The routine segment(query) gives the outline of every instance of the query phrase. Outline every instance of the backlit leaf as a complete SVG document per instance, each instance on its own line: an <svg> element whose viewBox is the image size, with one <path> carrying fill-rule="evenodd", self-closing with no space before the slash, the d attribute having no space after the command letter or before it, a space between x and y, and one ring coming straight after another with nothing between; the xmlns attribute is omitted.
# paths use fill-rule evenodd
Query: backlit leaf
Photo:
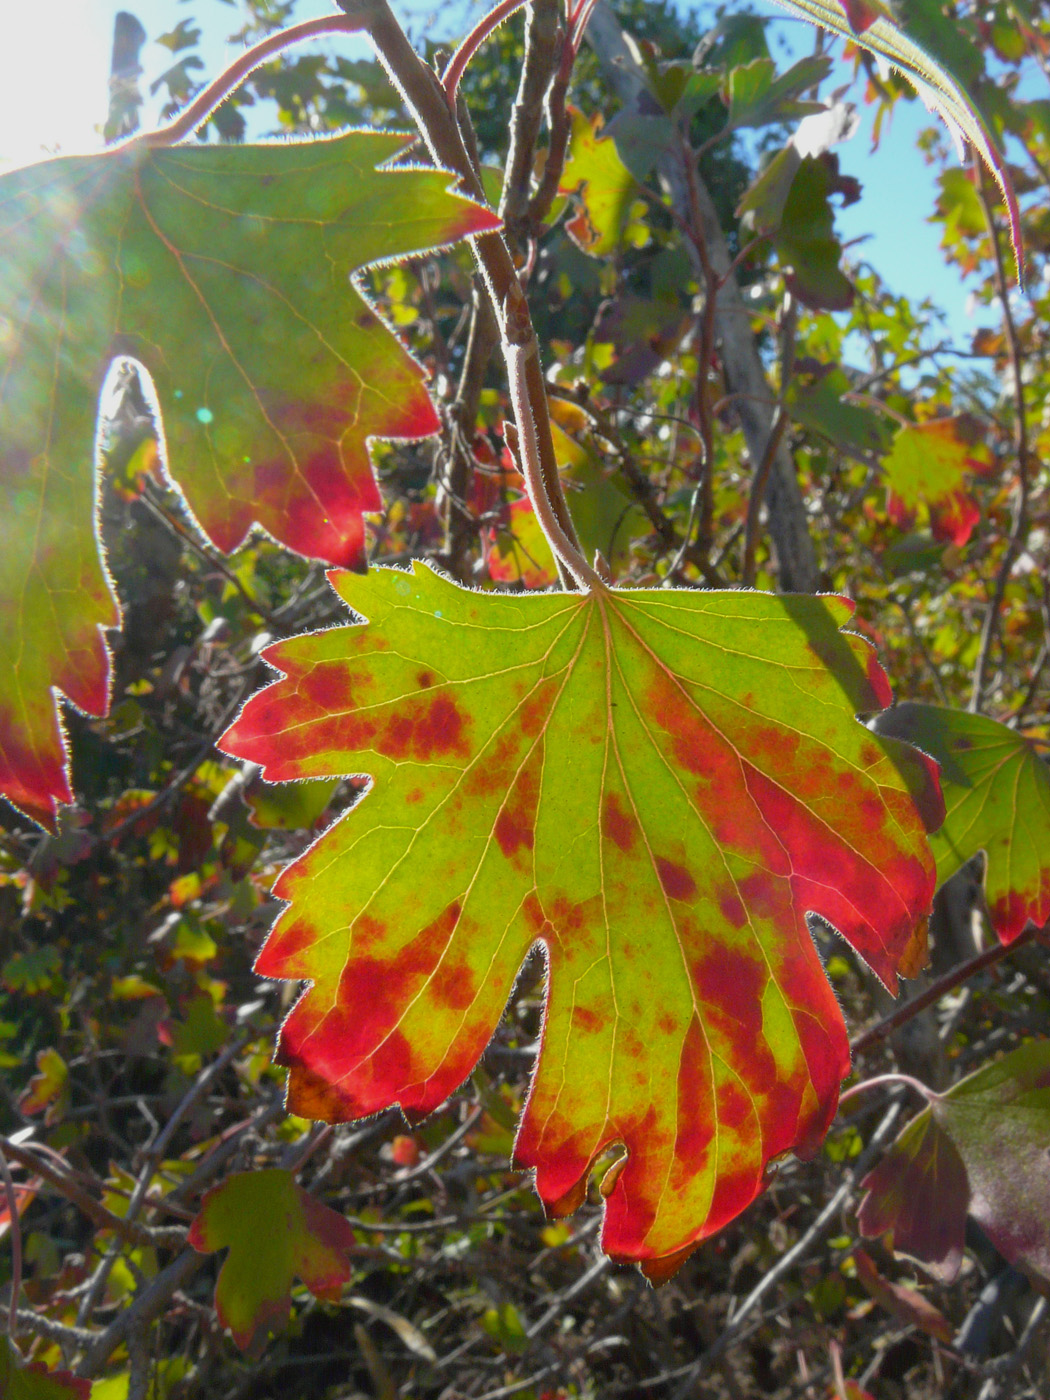
<svg viewBox="0 0 1050 1400"><path fill-rule="evenodd" d="M418 367L351 285L350 272L370 262L445 243L493 225L493 215L448 192L445 173L419 170L376 173L405 143L396 134L359 132L324 141L253 146L129 147L102 155L57 159L0 176L0 530L0 790L34 818L51 825L57 802L72 800L52 687L91 715L106 712L110 669L101 630L120 621L95 538L95 440L100 387L114 355L132 355L150 371L161 412L169 466L200 525L219 548L231 551L257 523L290 548L343 565L364 567L363 513L382 505L367 453L368 436L419 438L439 428Z"/></svg>
<svg viewBox="0 0 1050 1400"><path fill-rule="evenodd" d="M866 1194L857 1213L861 1234L871 1238L892 1230L894 1249L916 1259L938 1278L950 1282L957 1274L962 1258L966 1214L974 1218L1008 1262L1050 1280L1050 1215L1045 1208L1050 1192L1050 1041L1030 1042L966 1078L941 1096L926 1090L930 1106L909 1123L882 1161L861 1183Z"/></svg>
<svg viewBox="0 0 1050 1400"><path fill-rule="evenodd" d="M333 1293L350 1279L349 1252L354 1244L354 1235L346 1219L297 1186L290 1171L274 1168L235 1174L207 1193L189 1234L190 1244L205 1253L229 1247L229 1254L220 1271L214 1298L219 1318L241 1348L246 1349L259 1328L276 1330L283 1326L289 1313L291 1286L297 1276L315 1296Z"/></svg>
<svg viewBox="0 0 1050 1400"><path fill-rule="evenodd" d="M621 158L615 140L601 133L602 122L600 117L591 122L579 109L570 108L572 134L569 159L565 162L558 193L577 195L578 211L566 224L567 230L582 249L596 257L613 253L626 238L644 244L648 239L647 226L631 223L639 193L637 182Z"/></svg>
<svg viewBox="0 0 1050 1400"><path fill-rule="evenodd" d="M800 98L805 90L817 87L830 71L831 61L826 55L810 55L797 62L783 74L778 75L774 61L767 57L760 57L747 64L732 69L728 76L729 111L727 125L729 129L758 127L779 121L789 121L810 114L824 111L824 103Z"/></svg>
<svg viewBox="0 0 1050 1400"><path fill-rule="evenodd" d="M965 486L970 474L986 475L993 467L993 458L986 444L980 440L978 424L967 414L900 426L889 452L883 459L882 467L890 493L889 514L902 528L911 528L920 505L928 507L933 537L960 545L966 544L980 517L980 510Z"/></svg>
<svg viewBox="0 0 1050 1400"><path fill-rule="evenodd" d="M1021 933L1030 920L1040 927L1050 918L1050 769L1021 733L986 717L952 709L907 702L879 715L873 723L878 732L903 738L934 757L941 766L941 780L947 813L943 826L930 839L937 863L938 884L942 884L979 851L986 852L985 891L991 922L1002 943L1009 943Z"/></svg>
<svg viewBox="0 0 1050 1400"><path fill-rule="evenodd" d="M290 1069L289 1106L303 1116L349 1121L395 1102L416 1116L434 1110L470 1073L497 1025L523 961L538 942L548 958L548 995L542 1050L514 1151L551 1213L567 1213L581 1201L591 1164L613 1142L628 1152L608 1195L603 1242L609 1253L665 1277L697 1242L743 1210L762 1189L771 1157L815 1150L832 1118L849 1057L843 1021L805 923L810 910L834 924L890 986L933 892L933 865L916 802L934 824L942 812L933 766L913 749L867 732L853 717L889 702L887 682L865 641L840 629L852 611L843 599L677 590L484 596L466 591L418 563L412 571L331 576L342 599L367 622L278 643L266 656L286 676L252 699L223 741L226 750L261 764L269 781L367 772L375 782L360 804L279 877L274 892L290 902L256 964L261 975L310 981L283 1029L279 1057Z"/></svg>

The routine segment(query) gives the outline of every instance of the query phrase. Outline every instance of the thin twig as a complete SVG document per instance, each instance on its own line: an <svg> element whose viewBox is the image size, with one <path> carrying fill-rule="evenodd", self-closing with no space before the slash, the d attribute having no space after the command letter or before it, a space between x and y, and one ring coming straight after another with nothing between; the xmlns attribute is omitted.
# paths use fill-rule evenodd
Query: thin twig
<svg viewBox="0 0 1050 1400"><path fill-rule="evenodd" d="M1032 924L1011 943L998 945L959 965L933 983L924 991L851 1041L851 1055L856 1056L889 1037L893 1032L950 991L977 974L1001 961L1019 948L1041 937L1041 931Z"/></svg>
<svg viewBox="0 0 1050 1400"><path fill-rule="evenodd" d="M320 17L293 25L267 37L238 57L179 114L170 122L149 132L137 134L109 148L113 152L139 147L151 148L171 146L193 133L254 69L289 47L309 39L331 35L360 32L366 21L345 14Z"/></svg>
<svg viewBox="0 0 1050 1400"><path fill-rule="evenodd" d="M182 1227L150 1228L131 1222L109 1210L63 1173L56 1171L45 1159L23 1144L17 1144L5 1137L0 1137L0 1150L9 1158L19 1163L57 1191L78 1208L101 1229L111 1230L130 1244L141 1247L180 1244L184 1241L186 1233Z"/></svg>
<svg viewBox="0 0 1050 1400"><path fill-rule="evenodd" d="M7 1199L10 1222L11 1250L11 1290L7 1326L8 1335L13 1338L15 1334L18 1310L18 1303L22 1282L22 1241L18 1200L15 1186L6 1157L0 1147L0 1175Z"/></svg>
<svg viewBox="0 0 1050 1400"><path fill-rule="evenodd" d="M867 1169L887 1138L900 1112L900 1103L892 1103L876 1127L868 1144L857 1160L846 1169L841 1184L811 1224L790 1249L785 1252L732 1314L721 1336L704 1356L709 1356L729 1344L740 1324L755 1307L765 1294L789 1272L797 1260L805 1254L830 1226L853 1190L854 1184Z"/></svg>

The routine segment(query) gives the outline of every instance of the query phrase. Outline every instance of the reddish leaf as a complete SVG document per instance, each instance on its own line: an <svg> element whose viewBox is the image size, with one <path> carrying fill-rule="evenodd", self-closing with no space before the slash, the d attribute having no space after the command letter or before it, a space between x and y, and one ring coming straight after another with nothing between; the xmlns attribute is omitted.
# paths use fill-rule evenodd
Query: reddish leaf
<svg viewBox="0 0 1050 1400"><path fill-rule="evenodd" d="M0 564L0 790L36 820L52 825L56 804L73 798L52 687L91 715L107 711L110 668L101 630L120 622L96 538L94 449L100 384L115 353L132 355L148 368L159 400L170 468L202 528L224 551L238 547L256 522L292 549L343 565L364 566L363 513L383 506L366 451L369 436L419 438L440 426L416 365L349 283L354 268L494 227L493 214L447 191L448 176L433 170L375 171L405 143L398 134L355 132L329 140L256 146L202 145L163 149L134 146L98 156L57 159L0 176L0 485L6 529Z"/></svg>
<svg viewBox="0 0 1050 1400"><path fill-rule="evenodd" d="M990 919L1002 943L1012 942L1031 921L1041 928L1050 918L1050 769L1021 733L986 717L946 708L907 702L885 712L873 722L878 732L905 739L938 761L946 806L946 821L930 840L937 862L938 884L942 884L973 856L983 850L986 857L985 887Z"/></svg>
<svg viewBox="0 0 1050 1400"><path fill-rule="evenodd" d="M906 529L913 525L919 505L927 506L934 537L961 545L967 542L980 516L979 508L966 489L966 477L971 473L986 476L994 466L988 447L978 438L979 429L973 418L965 414L954 417L933 419L919 424L906 424L898 430L891 449L882 462L889 490L888 511L895 523Z"/></svg>
<svg viewBox="0 0 1050 1400"><path fill-rule="evenodd" d="M659 1278L761 1192L772 1156L815 1150L833 1114L848 1055L844 1025L805 924L809 909L834 923L890 986L933 892L933 865L915 800L934 823L942 814L933 765L905 746L870 735L853 716L887 702L888 686L866 642L838 630L852 610L843 600L686 590L477 596L422 567L332 577L341 597L370 623L281 642L267 656L287 677L252 699L223 741L226 749L263 766L270 781L366 771L375 788L278 880L275 893L291 901L256 964L263 976L309 979L310 988L284 1025L279 1058L290 1067L290 1106L301 1115L346 1121L397 1102L414 1115L432 1111L468 1076L494 1030L527 953L537 942L548 956L549 988L542 1052L515 1151L551 1212L566 1213L580 1201L592 1161L616 1141L628 1154L607 1198L604 1247Z"/></svg>
<svg viewBox="0 0 1050 1400"><path fill-rule="evenodd" d="M38 1073L31 1078L28 1088L19 1101L19 1109L23 1114L32 1115L42 1111L57 1100L61 1103L69 1097L69 1071L66 1063L56 1050L50 1048L38 1053L36 1058ZM48 1122L52 1121L53 1114L48 1113Z"/></svg>
<svg viewBox="0 0 1050 1400"><path fill-rule="evenodd" d="M188 1237L194 1248L205 1253L229 1247L230 1252L219 1273L215 1297L219 1320L231 1331L239 1347L246 1350L259 1328L279 1329L288 1317L293 1279L298 1276L314 1295L328 1295L350 1280L349 1253L354 1244L354 1234L346 1219L297 1186L291 1173L280 1168L234 1174L206 1194Z"/></svg>
<svg viewBox="0 0 1050 1400"><path fill-rule="evenodd" d="M962 1257L966 1216L969 1212L1008 1261L1050 1282L1050 1152L1050 1040L1027 1043L994 1064L986 1065L941 1096L927 1091L930 1106L909 1123L882 1161L861 1183L866 1194L857 1213L861 1234L869 1238L891 1231L894 1249L914 1258L936 1277L949 1283L957 1274Z"/></svg>
<svg viewBox="0 0 1050 1400"><path fill-rule="evenodd" d="M914 1288L905 1287L884 1277L864 1250L857 1248L853 1255L858 1278L868 1293L891 1315L906 1325L916 1327L946 1344L950 1344L954 1336L954 1329L946 1316Z"/></svg>

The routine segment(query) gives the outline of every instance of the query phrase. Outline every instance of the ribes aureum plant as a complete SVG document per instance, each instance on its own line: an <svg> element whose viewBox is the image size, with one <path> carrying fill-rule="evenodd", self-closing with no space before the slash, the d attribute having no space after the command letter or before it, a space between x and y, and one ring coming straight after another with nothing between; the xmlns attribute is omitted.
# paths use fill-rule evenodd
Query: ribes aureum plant
<svg viewBox="0 0 1050 1400"><path fill-rule="evenodd" d="M337 566L328 578L348 612L341 624L281 641L263 653L279 677L250 700L220 743L273 782L353 778L361 800L280 875L273 892L286 903L255 965L259 975L306 984L279 1035L290 1110L303 1117L342 1123L396 1105L414 1119L437 1109L473 1072L532 953L545 962L546 1000L536 1066L513 1151L552 1216L573 1211L603 1159L604 1250L658 1281L756 1198L786 1154L813 1154L833 1120L850 1060L847 1030L813 938L817 922L834 929L890 990L924 965L926 919L936 887L984 848L993 923L1004 943L1049 914L1045 860L1018 850L1018 826L1044 837L1050 814L1045 766L993 720L904 706L874 720L894 699L871 644L850 627L850 600L723 588L619 587L607 559L583 554L559 474L542 358L529 311L527 257L513 257L455 114L457 87L475 49L516 4L498 4L437 76L415 54L384 0L345 0L348 19L326 27L368 32L417 120L431 168L398 160L408 138L371 130L278 145L212 146L181 143L243 72L280 46L269 40L168 130L96 156L56 160L0 177L0 463L6 522L0 573L0 789L44 826L74 797L55 695L100 716L110 701L105 629L120 621L97 533L99 391L115 355L134 358L151 378L166 471L205 537L229 553L257 526L293 551ZM365 518L384 505L368 454L369 439L418 440L444 427L422 370L351 279L363 268L470 238L509 383L506 444L563 587L515 593L476 592L425 563L367 571ZM232 1178L204 1199L187 1238L200 1252L231 1248L219 1284L220 1315L242 1345L285 1313L294 1276L322 1295L348 1279L351 1231L277 1170ZM587 253L614 251L635 211L636 177L588 121L562 106L560 172L551 138L549 195L577 200L571 230ZM788 8L893 61L1001 173L981 118L949 75L902 34L882 5L790 2ZM953 496L973 463L943 419L906 430L912 456L884 467L898 494ZM704 77L692 96L726 106L727 129L807 111L764 59L750 75ZM557 74L561 101L592 5L568 7ZM742 580L755 578L754 540L769 463L757 462ZM275 1217L262 1274L247 1214ZM803 256L786 234L776 244L789 286ZM821 245L842 281L834 308L853 299L830 235ZM715 332L705 309L700 349L712 359ZM948 433L948 464L920 444ZM707 439L701 465L709 484L716 464Z"/></svg>

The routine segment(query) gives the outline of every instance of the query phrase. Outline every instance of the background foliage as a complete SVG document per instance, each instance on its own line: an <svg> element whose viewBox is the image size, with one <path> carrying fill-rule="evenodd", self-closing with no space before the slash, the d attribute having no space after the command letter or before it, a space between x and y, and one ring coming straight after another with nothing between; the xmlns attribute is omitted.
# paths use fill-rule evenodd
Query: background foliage
<svg viewBox="0 0 1050 1400"><path fill-rule="evenodd" d="M752 1209L705 1244L659 1292L598 1252L599 1178L570 1220L546 1221L525 1177L507 1168L541 1023L541 964L528 963L500 1029L468 1084L424 1122L410 1127L395 1113L336 1128L287 1115L271 1044L296 990L251 970L275 911L274 876L360 796L355 779L272 787L214 747L243 700L269 676L258 654L268 642L346 619L320 568L257 536L227 557L210 545L158 466L151 402L129 364L110 395L99 527L124 613L108 718L66 710L75 801L50 835L5 806L0 864L0 1113L20 1214L23 1284L14 1336L43 1376L0 1349L0 1378L13 1395L166 1396L489 1396L1038 1396L1048 1384L1041 1258L1005 1246L998 1225L1045 1187L1045 1175L996 1213L954 1204L956 1270L922 1271L883 1240L859 1246L860 1184L910 1115L896 1081L847 1102L814 1160L785 1162ZM638 42L627 65L610 62L609 17L600 10L568 91L568 159L545 210L534 202L543 174L503 207L544 352L561 477L588 555L599 549L620 580L847 592L901 699L980 712L1013 731L1036 795L1022 811L983 804L991 830L941 849L932 978L964 963L970 975L894 1033L886 996L841 941L815 934L854 1037L856 1079L902 1071L941 1093L1006 1050L1022 1055L1036 1160L1048 1128L1040 1053L1017 1047L1046 1033L1049 989L1044 946L997 905L993 849L1005 825L1039 888L1050 853L1044 750L1050 740L1047 432L1050 175L1049 20L1022 0L977 7L904 0L903 25L962 79L1006 155L1022 207L1028 295L1010 291L1010 242L992 182L934 131L924 138L944 256L1003 317L1001 329L953 342L935 308L894 295L891 275L836 239L834 209L865 194L840 172L833 144L852 125L847 103L871 102L884 120L911 90L856 49L852 89L818 101L829 35L793 67L762 20L741 12L695 14L632 0L616 16ZM556 566L526 500L505 429L506 386L466 245L364 273L362 287L428 371L442 432L421 442L372 444L384 509L368 518L371 562L431 559L460 581L512 591L553 584ZM410 124L380 66L289 52L256 71L201 136L238 142L261 122L289 135ZM497 31L467 70L462 92L496 192L524 53L521 15ZM714 218L742 292L748 370L736 367L709 293ZM693 147L714 214L684 205L664 159L670 132ZM196 21L190 15L168 36L172 107L196 91ZM107 138L136 127L135 31L125 22L133 57L114 87ZM255 40L293 18L293 4L255 0L243 38ZM930 1106L926 1137L982 1098L980 1081ZM989 911L973 860L987 849ZM213 1251L229 1248L217 1292Z"/></svg>

